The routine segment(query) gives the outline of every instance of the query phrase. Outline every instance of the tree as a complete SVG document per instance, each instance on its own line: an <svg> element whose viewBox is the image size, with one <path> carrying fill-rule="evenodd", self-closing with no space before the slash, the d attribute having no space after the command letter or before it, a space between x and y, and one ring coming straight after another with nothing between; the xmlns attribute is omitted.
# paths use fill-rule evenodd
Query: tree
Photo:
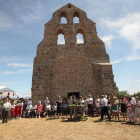
<svg viewBox="0 0 140 140"><path fill-rule="evenodd" d="M134 95L139 96L140 99L140 92L139 91Z"/></svg>
<svg viewBox="0 0 140 140"><path fill-rule="evenodd" d="M118 99L120 99L122 95L123 96L128 95L130 94L127 92L127 90L123 91L118 91L117 95L116 95Z"/></svg>

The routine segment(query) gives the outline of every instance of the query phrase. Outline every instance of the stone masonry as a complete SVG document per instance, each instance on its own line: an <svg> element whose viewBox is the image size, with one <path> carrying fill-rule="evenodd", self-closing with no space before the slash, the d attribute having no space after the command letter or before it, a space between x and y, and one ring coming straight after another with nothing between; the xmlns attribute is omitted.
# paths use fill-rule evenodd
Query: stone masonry
<svg viewBox="0 0 140 140"><path fill-rule="evenodd" d="M54 11L52 19L49 22L45 24L44 37L43 39L37 47L37 54L34 60L33 74L32 81L32 98L34 102L38 102L38 100L44 100L47 95L50 101L55 101L58 95L62 97L68 97L68 93L75 92L79 92L79 94L85 97L90 93L93 97L98 94L108 94L115 93L114 80L114 76L112 70L112 66L110 63L109 57L106 51L104 42L97 36L97 33L95 23L89 19L84 11L69 3L55 12ZM63 34L65 38L65 44L61 45L57 45L58 34ZM84 43L77 44L77 40L76 36L79 32L83 35ZM60 24L61 17L65 17L67 20L67 24ZM79 23L73 23L73 17L79 17Z"/></svg>

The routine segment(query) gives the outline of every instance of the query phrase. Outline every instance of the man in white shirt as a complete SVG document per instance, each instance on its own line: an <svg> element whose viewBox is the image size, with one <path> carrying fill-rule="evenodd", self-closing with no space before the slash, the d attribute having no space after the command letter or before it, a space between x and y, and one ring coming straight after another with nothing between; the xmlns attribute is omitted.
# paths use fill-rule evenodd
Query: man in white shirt
<svg viewBox="0 0 140 140"><path fill-rule="evenodd" d="M90 94L89 93L89 98L87 98L88 110L89 117L91 114L93 117L93 97L92 99Z"/></svg>
<svg viewBox="0 0 140 140"><path fill-rule="evenodd" d="M108 116L109 121L111 121L110 116L108 112L108 106L107 108L108 102L108 98L107 100L103 94L102 96L103 98L101 100L101 107L102 105L101 110L101 117L100 121L103 121L103 118L105 114Z"/></svg>
<svg viewBox="0 0 140 140"><path fill-rule="evenodd" d="M5 101L4 105L3 103L2 112L2 116L3 120L2 123L6 122L7 123L8 116L8 112L9 112L11 107L11 103L8 102L8 98L6 98ZM5 120L6 120L6 121L5 122Z"/></svg>

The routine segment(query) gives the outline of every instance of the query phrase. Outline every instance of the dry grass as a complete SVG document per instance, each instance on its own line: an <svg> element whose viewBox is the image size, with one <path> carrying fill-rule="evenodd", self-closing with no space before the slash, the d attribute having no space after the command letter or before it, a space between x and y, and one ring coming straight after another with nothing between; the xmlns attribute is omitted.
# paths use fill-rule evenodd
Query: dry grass
<svg viewBox="0 0 140 140"><path fill-rule="evenodd" d="M6 124L0 124L0 140L17 140L15 139L22 140L72 140L104 140L139 140L140 138L140 126L138 125L133 125L123 122L109 122L105 121L101 122L96 121L100 118L95 117L91 118L89 117L87 121L79 122L68 122L67 119L58 119L46 120L45 118L37 119L25 119L23 118L19 120L14 120L10 121Z"/></svg>

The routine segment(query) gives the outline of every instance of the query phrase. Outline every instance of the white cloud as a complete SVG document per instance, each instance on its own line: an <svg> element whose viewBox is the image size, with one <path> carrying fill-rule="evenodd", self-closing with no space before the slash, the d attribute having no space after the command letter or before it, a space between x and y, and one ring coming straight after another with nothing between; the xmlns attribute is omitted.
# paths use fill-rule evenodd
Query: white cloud
<svg viewBox="0 0 140 140"><path fill-rule="evenodd" d="M132 82L127 82L125 83L130 84Z"/></svg>
<svg viewBox="0 0 140 140"><path fill-rule="evenodd" d="M122 62L124 59L121 59L111 62L111 64L114 64Z"/></svg>
<svg viewBox="0 0 140 140"><path fill-rule="evenodd" d="M115 20L113 20L107 19L109 20L103 19L101 20L100 23L105 25L109 27L109 28L113 28L116 29L119 35L124 38L131 43L132 43L133 47L134 50L139 49L140 49L140 40L139 42L140 38L140 13L136 13L134 14L130 14L125 17L120 18Z"/></svg>
<svg viewBox="0 0 140 140"><path fill-rule="evenodd" d="M6 88L6 86L0 86L0 89Z"/></svg>
<svg viewBox="0 0 140 140"><path fill-rule="evenodd" d="M140 80L135 81L138 82L140 82Z"/></svg>
<svg viewBox="0 0 140 140"><path fill-rule="evenodd" d="M39 1L32 2L28 1L28 2L21 1L19 2L15 2L14 5L12 1L11 4L12 6L13 4L13 6L12 10L17 18L22 19L20 20L24 23L28 23L26 24L32 23L38 21L39 21L44 18L45 12L43 11L44 9L42 8L45 8L41 2Z"/></svg>
<svg viewBox="0 0 140 140"><path fill-rule="evenodd" d="M105 43L106 47L108 47L110 50L111 46L111 42L114 38L114 36L112 35L107 35L109 36L105 36L101 38Z"/></svg>
<svg viewBox="0 0 140 140"><path fill-rule="evenodd" d="M18 58L10 56L4 56L6 57L1 57L0 59L0 63L13 61L18 61L22 59L20 58Z"/></svg>
<svg viewBox="0 0 140 140"><path fill-rule="evenodd" d="M21 67L31 67L33 65L29 64L19 63L7 63L7 67L8 66Z"/></svg>
<svg viewBox="0 0 140 140"><path fill-rule="evenodd" d="M130 61L131 60L136 60L140 59L140 56L129 56L131 57L127 57L126 60Z"/></svg>
<svg viewBox="0 0 140 140"><path fill-rule="evenodd" d="M32 69L20 69L22 70L13 71L15 72L11 71L7 71L1 72L6 75L16 74L20 74L32 72Z"/></svg>

